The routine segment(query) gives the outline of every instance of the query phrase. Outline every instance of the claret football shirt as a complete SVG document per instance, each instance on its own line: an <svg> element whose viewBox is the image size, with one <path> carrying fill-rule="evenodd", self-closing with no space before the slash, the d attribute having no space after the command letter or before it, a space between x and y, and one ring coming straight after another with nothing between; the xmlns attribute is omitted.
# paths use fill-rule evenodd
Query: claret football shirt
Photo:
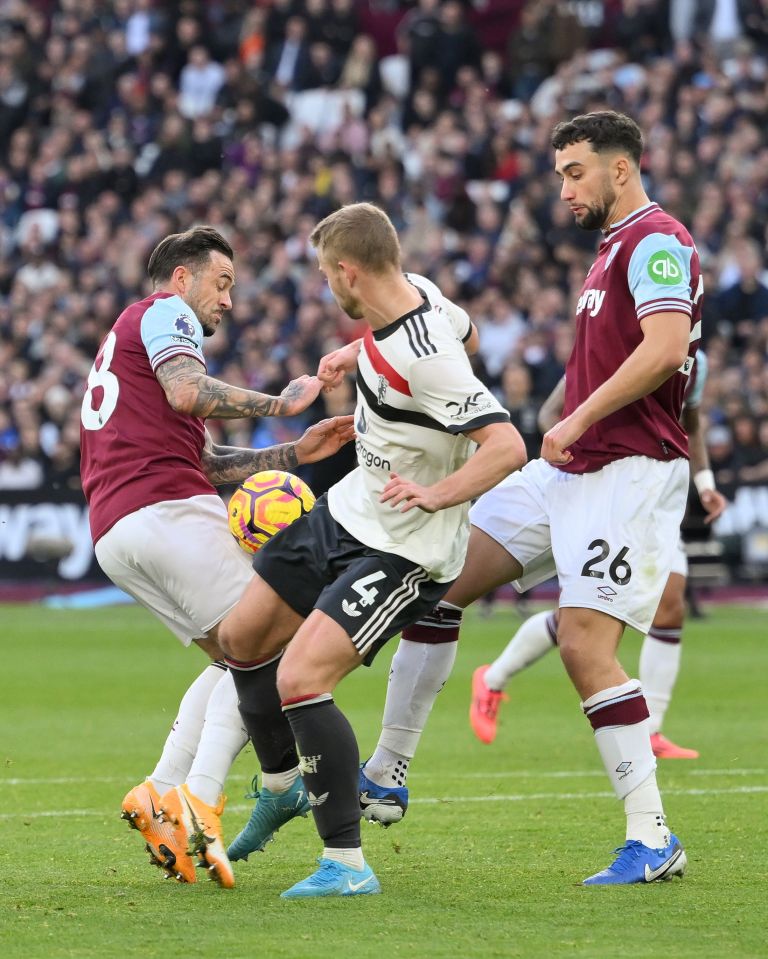
<svg viewBox="0 0 768 959"><path fill-rule="evenodd" d="M593 424L570 449L575 459L559 468L569 472L580 473L596 471L612 461L629 456L642 455L661 460L687 458L687 438L679 422L685 388L701 333L701 300L703 288L698 255L692 238L684 227L655 203L649 203L611 226L600 245L596 259L585 280L576 308L576 333L574 347L566 367L565 418L610 377L642 341L641 319L656 313L681 312L690 318L689 356L679 370L653 392Z"/></svg>

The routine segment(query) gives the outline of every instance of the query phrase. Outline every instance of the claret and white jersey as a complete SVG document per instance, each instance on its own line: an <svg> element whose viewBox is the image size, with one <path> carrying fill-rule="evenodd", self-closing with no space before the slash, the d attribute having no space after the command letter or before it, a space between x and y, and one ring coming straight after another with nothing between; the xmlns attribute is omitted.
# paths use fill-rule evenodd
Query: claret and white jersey
<svg viewBox="0 0 768 959"><path fill-rule="evenodd" d="M182 499L216 492L200 468L205 436L204 420L174 411L154 373L161 364L179 354L191 356L206 368L202 350L203 330L195 314L179 296L168 293L156 293L126 308L102 343L90 373L81 411L81 473L83 488L88 503L92 535L94 543L121 518L145 506L163 501Z"/></svg>
<svg viewBox="0 0 768 959"><path fill-rule="evenodd" d="M570 448L574 459L557 468L569 473L593 472L620 458L640 455L663 461L687 457L687 439L679 421L685 389L700 335L703 285L697 251L688 230L655 203L649 203L610 227L602 239L596 260L588 272L576 308L576 334L574 348L566 367L564 419L600 387L638 346L644 337L640 322L651 314L676 312L688 316L690 323L689 355L682 367L657 389L596 422Z"/></svg>
<svg viewBox="0 0 768 959"><path fill-rule="evenodd" d="M477 448L464 434L492 423L509 422L509 417L489 390L475 377L463 346L472 329L467 313L446 299L432 282L421 276L405 274L423 296L423 304L385 328L366 332L359 355L355 420L358 467L330 489L327 498L334 519L362 543L374 549L399 555L426 568L432 579L442 583L456 578L463 564L469 535L468 502L430 514L416 508L404 513L378 500L392 472L423 485L431 485L460 468Z"/></svg>

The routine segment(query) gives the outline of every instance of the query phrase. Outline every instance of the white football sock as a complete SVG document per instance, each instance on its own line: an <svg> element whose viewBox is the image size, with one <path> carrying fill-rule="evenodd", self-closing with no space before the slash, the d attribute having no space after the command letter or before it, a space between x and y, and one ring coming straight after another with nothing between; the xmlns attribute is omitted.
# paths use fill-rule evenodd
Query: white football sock
<svg viewBox="0 0 768 959"><path fill-rule="evenodd" d="M490 666L486 672L484 679L486 686L493 690L500 691L504 689L511 677L531 665L555 647L550 619L554 620L554 613L550 610L537 613L524 621L501 654Z"/></svg>
<svg viewBox="0 0 768 959"><path fill-rule="evenodd" d="M645 717L640 721L619 725L604 725L594 729L595 740L607 773L618 798L622 799L645 780L656 768L656 761L651 748L648 721ZM638 680L632 679L619 686L606 688L590 697L582 703L582 708L595 727L595 715L606 708L625 707L628 702L642 699L642 691Z"/></svg>
<svg viewBox="0 0 768 959"><path fill-rule="evenodd" d="M670 842L670 833L665 820L662 803L654 771L638 786L625 796L624 806L627 819L626 840L638 840L651 848L665 848Z"/></svg>
<svg viewBox="0 0 768 959"><path fill-rule="evenodd" d="M456 642L430 644L401 639L392 661L383 716L382 731L375 751L365 765L365 775L380 786L392 785L401 786L405 784L409 762L413 757L436 697L447 681L454 663L458 646Z"/></svg>
<svg viewBox="0 0 768 959"><path fill-rule="evenodd" d="M322 858L338 862L358 870L362 871L365 865L362 849L360 847L352 848L338 848L326 847L323 851Z"/></svg>
<svg viewBox="0 0 768 959"><path fill-rule="evenodd" d="M213 690L227 671L221 665L209 664L189 687L179 706L178 713L166 741L160 758L152 774L148 777L161 796L169 789L185 782L196 753L203 725L207 703Z"/></svg>
<svg viewBox="0 0 768 959"><path fill-rule="evenodd" d="M290 789L296 780L299 774L298 765L287 771L276 773L262 773L261 779L263 787L276 794L284 794Z"/></svg>
<svg viewBox="0 0 768 959"><path fill-rule="evenodd" d="M664 718L679 673L682 646L680 642L667 642L659 640L652 635L648 635L644 638L639 661L639 673L650 715L650 733L655 734L661 730ZM664 630L663 632L675 632L679 638L680 630Z"/></svg>
<svg viewBox="0 0 768 959"><path fill-rule="evenodd" d="M186 780L189 790L208 805L216 805L233 762L249 739L238 709L238 697L231 674L227 671L211 694L197 751Z"/></svg>

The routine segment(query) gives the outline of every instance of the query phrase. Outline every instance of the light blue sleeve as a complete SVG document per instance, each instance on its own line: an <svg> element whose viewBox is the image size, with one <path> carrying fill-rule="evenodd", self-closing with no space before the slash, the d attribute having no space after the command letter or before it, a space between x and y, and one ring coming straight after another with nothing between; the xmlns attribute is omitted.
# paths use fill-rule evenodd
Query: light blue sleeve
<svg viewBox="0 0 768 959"><path fill-rule="evenodd" d="M692 389L687 392L684 398L684 407L691 409L698 408L701 402L708 371L708 361L706 355L703 350L697 350L695 355L696 373L695 381Z"/></svg>
<svg viewBox="0 0 768 959"><path fill-rule="evenodd" d="M691 284L691 261L693 247L684 246L675 236L659 233L646 235L637 245L630 258L628 269L628 284L634 299L638 320L657 312L686 312L690 317L692 313Z"/></svg>
<svg viewBox="0 0 768 959"><path fill-rule="evenodd" d="M195 314L178 295L155 300L143 315L141 322L141 337L154 372L164 362L174 356L181 354L191 356L196 359L205 367L205 361L202 350L203 330Z"/></svg>

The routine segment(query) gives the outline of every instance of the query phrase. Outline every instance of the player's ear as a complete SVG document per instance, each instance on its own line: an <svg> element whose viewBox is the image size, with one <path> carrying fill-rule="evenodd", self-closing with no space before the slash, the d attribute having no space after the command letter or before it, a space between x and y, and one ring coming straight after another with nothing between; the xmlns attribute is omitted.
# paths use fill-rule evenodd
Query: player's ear
<svg viewBox="0 0 768 959"><path fill-rule="evenodd" d="M185 292L189 274L187 268L183 265L179 265L174 268L171 278L173 284L181 293Z"/></svg>
<svg viewBox="0 0 768 959"><path fill-rule="evenodd" d="M631 173L629 160L626 157L620 156L615 160L614 170L614 174L616 182L619 186L625 186L629 178Z"/></svg>

